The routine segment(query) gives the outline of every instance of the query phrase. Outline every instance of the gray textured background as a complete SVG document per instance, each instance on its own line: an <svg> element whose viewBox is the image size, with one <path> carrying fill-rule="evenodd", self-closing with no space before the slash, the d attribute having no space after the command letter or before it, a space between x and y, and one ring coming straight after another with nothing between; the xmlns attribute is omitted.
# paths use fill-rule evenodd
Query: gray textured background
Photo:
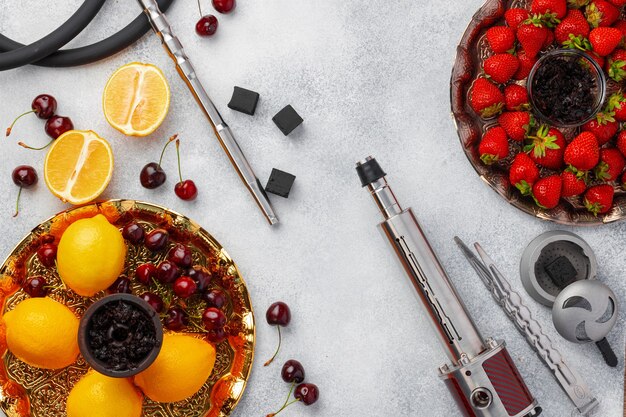
<svg viewBox="0 0 626 417"><path fill-rule="evenodd" d="M451 1L241 1L234 15L219 16L220 28L214 39L201 39L193 33L198 14L194 0L177 0L169 16L208 91L234 131L263 184L274 166L298 176L290 199L271 198L283 223L274 229L267 226L238 179L188 92L153 34L113 58L86 67L54 70L31 67L0 73L0 126L6 126L18 111L27 109L33 96L46 91L58 97L60 114L71 116L77 128L92 129L112 142L117 168L104 198L129 198L152 201L184 213L198 221L224 245L240 266L251 292L258 319L256 361L246 394L235 416L262 416L274 410L289 390L279 377L280 363L291 356L304 362L309 380L321 388L321 401L310 408L295 404L285 416L407 416L439 417L459 415L435 371L445 358L405 282L405 278L375 228L380 215L354 174L353 163L371 153L379 158L400 200L414 209L484 335L506 338L513 356L548 417L568 417L572 406L550 375L496 305L451 241L456 233L467 241L479 240L521 292L517 266L525 245L537 234L558 227L532 218L507 204L478 179L462 152L449 113L449 76L457 42L481 0ZM162 67L173 90L170 114L159 130L149 138L126 138L107 125L101 111L101 93L108 76L120 65L132 61L147 61ZM11 218L17 188L9 180L16 164L29 163L42 170L44 154L23 150L14 143L18 139L44 144L43 123L33 117L22 121L11 140L1 139L0 190L5 202L0 207L0 255L3 259L29 229L66 206L49 194L43 183L23 194L22 214L16 219ZM554 330L548 310L526 297L527 303L573 365L580 371L602 403L601 416L616 417L622 414L623 332L621 324L608 338L620 355L620 368L606 368L594 346L578 346L561 339ZM35 40L62 23L81 2L77 0L28 1L4 0L0 3L0 32L25 42ZM180 132L185 175L196 180L201 191L197 200L187 204L174 196L175 158L171 150L163 164L172 179L158 191L141 189L137 176L144 163L155 160L167 135ZM593 246L598 256L600 276L624 300L624 223L596 228L574 229ZM122 28L139 9L134 0L110 0L90 27L71 44L80 46ZM277 334L264 321L265 308L279 298L292 305L293 321L284 338L284 350L274 366L263 369L262 364L272 352ZM234 84L258 91L262 96L254 118L226 108ZM304 126L286 139L273 124L270 118L289 102L305 118ZM211 2L202 0L207 12Z"/></svg>

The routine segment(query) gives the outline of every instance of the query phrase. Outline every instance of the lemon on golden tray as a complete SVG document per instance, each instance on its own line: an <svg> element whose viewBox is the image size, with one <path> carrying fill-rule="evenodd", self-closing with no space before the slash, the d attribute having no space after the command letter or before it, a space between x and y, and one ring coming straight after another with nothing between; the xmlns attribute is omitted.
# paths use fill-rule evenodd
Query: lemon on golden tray
<svg viewBox="0 0 626 417"><path fill-rule="evenodd" d="M44 178L47 186L53 194L62 200L76 205L91 201L99 196L106 188L111 180L113 169L113 153L108 142L92 131L85 131L71 130L58 137L53 143L47 154L44 164Z"/></svg>
<svg viewBox="0 0 626 417"><path fill-rule="evenodd" d="M67 417L140 417L142 412L142 396L128 378L114 378L106 376L92 370L87 373L71 390L67 400L66 409Z"/></svg>
<svg viewBox="0 0 626 417"><path fill-rule="evenodd" d="M181 401L194 394L200 389L209 377L213 369L216 357L216 353L214 347L205 341L190 335L180 334L165 334L163 340L161 351L154 362L145 370L135 376L135 384L141 388L145 395L154 401L161 402L172 402Z"/></svg>
<svg viewBox="0 0 626 417"><path fill-rule="evenodd" d="M103 95L103 110L106 119L112 127L127 135L134 136L146 136L152 133L161 125L168 112L170 101L170 91L169 86L162 71L156 66L149 64L134 62L122 66L111 75L105 87Z"/></svg>
<svg viewBox="0 0 626 417"><path fill-rule="evenodd" d="M39 368L52 369L64 368L74 362L79 352L79 347L77 341L79 320L68 307L47 297L42 298L29 298L22 301L12 310L4 314L3 321L6 327L6 340L8 349L19 359L28 364Z"/></svg>
<svg viewBox="0 0 626 417"><path fill-rule="evenodd" d="M84 296L91 296L107 288L116 280L123 270L125 261L127 248L121 233L116 227L110 224L101 213L91 218L77 220L66 229L59 242L57 253L57 267L59 275L65 284L78 294Z"/></svg>

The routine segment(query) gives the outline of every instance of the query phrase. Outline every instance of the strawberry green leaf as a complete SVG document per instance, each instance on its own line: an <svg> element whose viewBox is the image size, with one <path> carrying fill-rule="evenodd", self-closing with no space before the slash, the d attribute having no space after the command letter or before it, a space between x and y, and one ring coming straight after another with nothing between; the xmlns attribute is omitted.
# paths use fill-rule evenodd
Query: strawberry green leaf
<svg viewBox="0 0 626 417"><path fill-rule="evenodd" d="M532 187L525 180L521 180L521 181L515 184L515 186L521 193L523 196L530 195L532 192Z"/></svg>
<svg viewBox="0 0 626 417"><path fill-rule="evenodd" d="M594 170L594 173L597 179L603 181L607 180L610 178L609 169L609 165L605 162L603 161L598 164Z"/></svg>
<svg viewBox="0 0 626 417"><path fill-rule="evenodd" d="M503 103L497 103L484 109L480 112L482 117L485 118L490 118L502 112L504 106Z"/></svg>
<svg viewBox="0 0 626 417"><path fill-rule="evenodd" d="M499 160L499 157L496 155L488 154L484 154L480 156L481 161L486 165L491 165Z"/></svg>

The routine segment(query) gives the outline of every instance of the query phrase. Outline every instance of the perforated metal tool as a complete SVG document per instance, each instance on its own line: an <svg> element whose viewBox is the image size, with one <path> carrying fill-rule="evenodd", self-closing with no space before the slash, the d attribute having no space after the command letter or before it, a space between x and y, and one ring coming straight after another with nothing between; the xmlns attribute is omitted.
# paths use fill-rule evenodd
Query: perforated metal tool
<svg viewBox="0 0 626 417"><path fill-rule="evenodd" d="M602 283L595 281L578 281L566 287L556 298L553 308L553 322L557 331L566 339L575 343L582 343L595 342L601 352L606 363L614 368L619 363L606 338L616 322L618 309L615 295L612 290Z"/></svg>
<svg viewBox="0 0 626 417"><path fill-rule="evenodd" d="M552 306L558 294L571 283L582 280L595 279L597 271L597 263L595 255L589 245L581 237L566 231L549 231L532 240L523 253L520 265L520 274L522 283L525 289L532 298L547 306Z"/></svg>

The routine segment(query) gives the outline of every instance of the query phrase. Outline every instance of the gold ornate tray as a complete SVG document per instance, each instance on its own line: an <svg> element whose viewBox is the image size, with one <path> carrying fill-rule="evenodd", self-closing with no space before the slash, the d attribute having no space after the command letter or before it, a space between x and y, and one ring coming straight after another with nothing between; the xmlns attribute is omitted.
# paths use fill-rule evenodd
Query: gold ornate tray
<svg viewBox="0 0 626 417"><path fill-rule="evenodd" d="M2 305L0 316L13 308L28 295L21 289L20 284L28 275L43 275L50 284L60 287L49 292L48 296L64 303L79 315L93 302L104 295L104 291L93 297L81 297L64 287L54 268L47 269L38 262L36 249L52 235L57 243L65 229L73 222L81 218L102 214L113 224L120 227L132 220L139 222L148 230L159 227L169 230L171 241L185 243L192 249L194 263L210 268L214 278L211 286L219 285L229 294L230 301L224 310L228 318L227 332L228 338L216 346L217 358L213 373L197 394L183 401L174 403L156 403L145 397L142 416L151 417L224 417L230 415L243 394L252 365L255 340L255 326L253 312L247 288L234 262L218 242L196 223L182 215L152 204L127 200L112 200L70 209L55 216L38 226L20 242L0 268L0 301ZM0 351L3 361L0 371L0 408L10 417L65 417L65 403L70 390L89 368L80 355L73 365L60 370L45 370L32 367L20 361L7 351L4 328L0 328ZM167 252L153 254L142 246L129 245L125 269L132 272L138 264L146 261L159 262ZM130 274L135 290L141 285ZM187 332L194 332L194 326L189 326Z"/></svg>
<svg viewBox="0 0 626 417"><path fill-rule="evenodd" d="M609 212L596 217L585 209L579 197L562 199L559 205L551 210L540 209L531 198L524 198L508 181L508 170L512 156L491 166L487 166L481 162L478 147L483 132L496 123L496 119L485 120L476 115L469 105L468 92L473 82L482 71L483 61L492 54L485 37L486 30L491 26L504 24L504 14L506 10L513 7L529 8L531 0L486 0L482 7L476 12L468 26L457 48L457 55L452 72L450 93L451 101L451 108L460 141L467 158L482 180L515 207L533 216L558 223L570 225L597 225L616 221L626 217L626 192L619 186L615 186L614 208ZM561 131L569 141L577 134L577 129L566 129ZM620 87L609 81L608 95ZM526 80L517 83L525 86ZM547 172L542 168L542 177Z"/></svg>

